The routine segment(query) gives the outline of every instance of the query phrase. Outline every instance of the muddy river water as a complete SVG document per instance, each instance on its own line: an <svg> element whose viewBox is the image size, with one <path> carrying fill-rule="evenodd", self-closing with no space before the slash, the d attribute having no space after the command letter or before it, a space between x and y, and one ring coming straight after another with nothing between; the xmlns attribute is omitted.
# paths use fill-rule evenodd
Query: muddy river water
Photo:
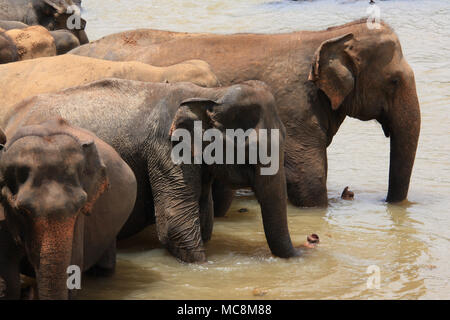
<svg viewBox="0 0 450 320"><path fill-rule="evenodd" d="M207 244L208 263L201 265L180 264L157 243L152 227L121 244L116 274L110 278L85 278L79 297L87 299L350 299L384 299L450 298L450 111L450 1L432 0L377 1L382 18L394 28L399 36L405 56L415 72L422 115L422 129L407 203L388 205L383 201L387 193L389 156L389 139L385 138L379 124L347 118L328 149L329 167L328 186L329 208L320 209L288 208L290 233L295 245L301 245L309 233L317 233L321 240L320 247L305 253L301 258L286 260L272 257L265 240L259 206L253 197L243 194L235 200L226 218L216 218L212 240ZM87 31L92 41L110 33L137 28L152 28L178 31L223 33L242 32L285 32L297 30L317 30L366 16L368 1L322 0L301 2L258 0L145 0L83 0L83 16L88 22ZM355 201L340 200L340 193L347 184L355 193ZM368 277L378 275L379 270L379 286L367 286ZM238 212L245 207L248 212Z"/></svg>

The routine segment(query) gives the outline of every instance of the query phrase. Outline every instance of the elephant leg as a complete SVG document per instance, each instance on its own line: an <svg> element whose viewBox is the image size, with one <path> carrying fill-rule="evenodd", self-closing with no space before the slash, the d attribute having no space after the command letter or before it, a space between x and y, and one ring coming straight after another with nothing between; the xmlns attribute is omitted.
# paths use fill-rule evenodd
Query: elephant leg
<svg viewBox="0 0 450 320"><path fill-rule="evenodd" d="M201 231L202 239L204 243L210 240L212 235L213 228L214 212L212 195L211 188L212 184L212 180L209 174L204 174L202 178L202 191L199 203L200 209L200 219Z"/></svg>
<svg viewBox="0 0 450 320"><path fill-rule="evenodd" d="M224 217L231 205L235 192L228 186L224 184L217 180L214 180L212 187L212 195L214 206L214 217Z"/></svg>
<svg viewBox="0 0 450 320"><path fill-rule="evenodd" d="M327 158L326 147L307 147L297 144L291 142L286 150L285 161L285 167L288 198L293 205L303 207L328 206L326 181L327 179Z"/></svg>
<svg viewBox="0 0 450 320"><path fill-rule="evenodd" d="M95 265L88 270L89 274L102 277L106 277L114 275L116 264L116 251L117 253L116 244L116 240L114 240Z"/></svg>
<svg viewBox="0 0 450 320"><path fill-rule="evenodd" d="M162 166L155 168L149 168L149 174L151 187L153 192L157 234L160 241L169 251L172 255L185 262L202 262L206 261L206 257L202 237L199 200L201 196L202 183L201 166L179 165L161 170Z"/></svg>
<svg viewBox="0 0 450 320"><path fill-rule="evenodd" d="M20 280L20 263L21 257L20 250L17 246L9 233L6 229L4 223L0 223L0 300L7 299L19 299L21 295Z"/></svg>

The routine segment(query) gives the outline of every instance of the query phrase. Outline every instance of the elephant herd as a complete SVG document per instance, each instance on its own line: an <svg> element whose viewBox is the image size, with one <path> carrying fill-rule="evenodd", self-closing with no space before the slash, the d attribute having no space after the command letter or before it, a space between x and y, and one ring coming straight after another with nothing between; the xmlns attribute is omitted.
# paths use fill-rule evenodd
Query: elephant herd
<svg viewBox="0 0 450 320"><path fill-rule="evenodd" d="M144 29L113 34L93 42L88 41L84 30L74 31L63 27L68 17L63 6L80 5L80 1L62 0L0 0L0 42L0 182L0 299L19 299L21 295L21 274L36 278L36 297L40 299L67 299L73 297L76 290L67 289L67 268L75 264L83 271L110 274L114 271L116 258L116 241L132 236L152 224L156 224L158 239L173 256L184 262L203 262L207 260L204 245L212 236L214 217L226 215L236 189L247 187L252 189L260 205L266 239L272 254L284 258L299 256L302 252L292 244L287 224L287 200L298 207L327 206L327 149L345 118L349 116L365 121L377 119L390 143L390 163L387 202L398 202L406 199L420 131L420 112L413 71L404 58L398 36L382 21L380 29L368 29L364 19L319 31L302 31L280 34L234 34L226 35L183 33ZM174 130L183 129L194 135L197 122L201 123L203 130L214 129L225 134L227 129L280 130L276 149L272 141L257 139L257 146L264 144L279 158L279 170L273 175L262 175L262 169L267 165L259 160L242 164L198 163L179 163L172 160ZM18 40L28 38L17 34L35 32L31 46L40 51L35 54ZM60 45L52 32L62 34ZM34 10L23 10L29 3Z"/></svg>

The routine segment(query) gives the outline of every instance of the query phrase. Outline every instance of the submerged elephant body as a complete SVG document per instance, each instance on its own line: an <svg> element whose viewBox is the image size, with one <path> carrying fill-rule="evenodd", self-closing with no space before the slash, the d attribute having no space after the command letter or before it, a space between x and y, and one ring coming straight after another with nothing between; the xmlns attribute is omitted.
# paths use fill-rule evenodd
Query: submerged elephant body
<svg viewBox="0 0 450 320"><path fill-rule="evenodd" d="M20 22L30 26L35 25L40 25L49 30L67 29L75 35L79 40L82 45L89 42L88 38L84 30L86 23L82 18L79 24L73 23L71 16L75 13L75 8L79 8L79 3L69 0L0 0L0 20ZM71 23L75 25L72 28Z"/></svg>
<svg viewBox="0 0 450 320"><path fill-rule="evenodd" d="M287 226L286 213L286 188L283 165L275 175L266 176L260 174L261 164L237 165L175 164L171 157L172 144L170 135L176 127L192 131L195 121L201 121L203 128L219 128L222 132L227 128L280 129L278 161L283 162L284 128L277 115L273 97L265 85L259 82L250 82L225 88L202 88L189 83L171 84L148 83L127 80L107 79L54 94L40 95L19 104L11 111L8 123L10 130L29 122L39 121L51 116L60 116L79 126L87 128L116 149L133 170L138 182L138 195L133 213L121 232L121 238L133 235L148 225L156 222L159 239L173 255L185 261L205 261L205 255L203 243L211 237L213 215L210 185L213 178L218 177L230 187L252 187L261 205L265 232L271 251L282 258L299 254L292 246Z"/></svg>
<svg viewBox="0 0 450 320"><path fill-rule="evenodd" d="M210 64L222 85L229 85L251 79L261 80L269 85L276 99L279 113L287 131L285 165L289 200L297 206L327 205L327 147L347 115L364 121L374 119L381 123L384 133L391 139L388 202L396 202L406 199L420 131L420 110L415 86L414 73L403 56L399 40L391 28L382 22L379 29L368 30L366 19L350 23L322 31L302 31L283 34L240 34L228 35L196 34L143 30L125 32L121 34L109 36L70 51L75 54L107 59L134 60L161 66L192 58L205 60ZM146 35L142 45L130 44L123 40ZM113 48L120 48L120 54L115 55Z"/></svg>
<svg viewBox="0 0 450 320"><path fill-rule="evenodd" d="M53 92L110 77L153 82L179 82L188 81L201 86L212 87L219 85L217 79L210 69L208 64L200 60L187 61L168 67L154 67L140 62L114 62L66 54L61 56L37 59L0 66L0 87L2 88L3 96L0 102L0 122L2 122L8 109L14 104L32 96L43 93Z"/></svg>
<svg viewBox="0 0 450 320"><path fill-rule="evenodd" d="M90 132L70 125L63 119L57 118L52 120L36 121L6 129L7 142L1 152L0 179L1 194L0 221L0 276L4 283L4 289L0 296L7 299L18 299L20 292L19 272L36 277L38 299L66 299L70 296L67 285L68 267L76 265L82 272L96 266L113 272L115 265L116 237L132 211L136 197L136 182L133 172L113 149Z"/></svg>

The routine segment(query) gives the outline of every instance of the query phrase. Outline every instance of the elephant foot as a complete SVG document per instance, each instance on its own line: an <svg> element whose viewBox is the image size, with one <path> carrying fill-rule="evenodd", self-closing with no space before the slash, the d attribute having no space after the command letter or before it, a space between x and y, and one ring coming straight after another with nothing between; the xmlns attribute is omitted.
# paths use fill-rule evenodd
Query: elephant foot
<svg viewBox="0 0 450 320"><path fill-rule="evenodd" d="M203 263L207 261L205 251L204 249L185 249L175 248L171 247L173 248L168 248L169 252L177 258L183 262L190 263Z"/></svg>

